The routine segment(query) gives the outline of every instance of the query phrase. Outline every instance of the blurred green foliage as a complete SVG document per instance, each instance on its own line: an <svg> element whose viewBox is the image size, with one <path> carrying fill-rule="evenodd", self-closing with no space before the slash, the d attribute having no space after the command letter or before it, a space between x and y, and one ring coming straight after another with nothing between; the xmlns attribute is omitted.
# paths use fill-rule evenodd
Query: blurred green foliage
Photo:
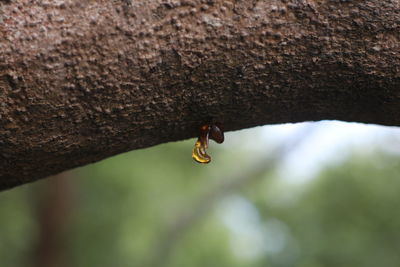
<svg viewBox="0 0 400 267"><path fill-rule="evenodd" d="M342 164L325 168L317 177L306 183L293 184L271 172L256 180L249 178L249 182L229 192L216 190L220 184L228 183L238 171L243 171L257 155L232 143L220 148L213 144L210 153L215 161L208 165L195 164L189 156L194 140L189 140L126 153L92 165L72 171L69 178L73 188L71 209L65 242L65 258L67 265L80 267L89 266L163 266L174 267L203 266L227 267L252 266L299 266L303 267L342 266L397 266L400 262L400 216L396 213L400 202L400 163L396 158L380 153L369 155L355 154ZM29 266L35 253L38 235L38 215L39 197L48 180L35 183L0 193L0 266L24 267ZM209 193L214 191L222 196L211 199Z"/></svg>

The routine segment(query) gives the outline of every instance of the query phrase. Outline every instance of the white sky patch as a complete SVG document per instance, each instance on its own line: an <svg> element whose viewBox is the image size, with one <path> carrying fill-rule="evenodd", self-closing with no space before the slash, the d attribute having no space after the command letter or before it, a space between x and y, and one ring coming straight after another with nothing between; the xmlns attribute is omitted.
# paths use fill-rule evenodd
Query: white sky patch
<svg viewBox="0 0 400 267"><path fill-rule="evenodd" d="M363 151L363 153L371 153L377 148L388 151L392 154L400 155L400 128L396 127L387 127L357 123L349 123L337 121L320 121L322 122L310 123L288 124L264 127L265 138L277 142L284 142L296 136L300 131L301 127L310 127L310 134L303 142L288 155L281 165L279 173L282 178L287 179L292 182L304 182L314 177L322 168L328 164L336 164L346 159L351 152L356 150ZM392 140L399 140L399 142L391 141L392 145L387 142L389 138Z"/></svg>
<svg viewBox="0 0 400 267"><path fill-rule="evenodd" d="M264 153L271 153L274 147L285 143L290 144L291 140L300 137L305 139L299 143L281 163L279 174L282 178L294 183L300 183L305 182L313 178L323 168L328 165L338 164L348 158L349 154L355 151L366 154L375 152L381 150L396 156L400 156L400 127L388 127L370 124L352 123L337 121L322 121L318 122L291 123L258 127L241 131L229 132L226 135L226 140L221 148L232 154L232 148L239 147L246 153L246 158L249 162L259 157Z"/></svg>
<svg viewBox="0 0 400 267"><path fill-rule="evenodd" d="M234 254L239 258L246 260L253 260L263 256L266 254L272 254L281 252L288 240L288 231L286 226L275 218L263 223L260 219L258 211L249 201L242 197L237 195L233 195L222 200L217 207L217 213L224 225L229 230L231 237L231 247Z"/></svg>

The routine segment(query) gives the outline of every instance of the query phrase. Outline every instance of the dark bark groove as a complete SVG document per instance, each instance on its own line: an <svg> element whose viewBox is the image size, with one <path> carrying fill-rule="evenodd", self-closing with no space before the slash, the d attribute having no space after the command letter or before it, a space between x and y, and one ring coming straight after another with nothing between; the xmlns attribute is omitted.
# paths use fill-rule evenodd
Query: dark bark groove
<svg viewBox="0 0 400 267"><path fill-rule="evenodd" d="M67 0L63 1L15 0L0 2L0 189L8 188L108 157L122 152L195 136L198 125L212 117L224 123L226 131L266 124L331 119L400 126L400 1L396 0L279 0L269 1L199 0L95 1Z"/></svg>

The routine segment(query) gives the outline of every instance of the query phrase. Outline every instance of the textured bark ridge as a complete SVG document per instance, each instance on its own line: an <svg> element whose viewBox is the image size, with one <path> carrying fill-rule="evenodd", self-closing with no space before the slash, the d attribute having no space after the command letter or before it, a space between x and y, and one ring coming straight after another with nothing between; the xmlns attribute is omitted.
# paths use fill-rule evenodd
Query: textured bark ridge
<svg viewBox="0 0 400 267"><path fill-rule="evenodd" d="M2 0L0 4L0 188L5 189L108 157L122 152L195 136L199 124L213 117L224 123L226 131L266 124L327 119L333 119L400 126L400 0L278 0L264 1L258 0L122 0L118 1L100 0L46 0Z"/></svg>

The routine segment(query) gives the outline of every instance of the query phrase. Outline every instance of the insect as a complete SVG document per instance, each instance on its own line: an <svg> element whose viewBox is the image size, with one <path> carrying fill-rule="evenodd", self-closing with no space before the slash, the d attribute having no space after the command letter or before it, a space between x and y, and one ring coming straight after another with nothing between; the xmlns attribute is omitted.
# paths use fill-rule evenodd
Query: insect
<svg viewBox="0 0 400 267"><path fill-rule="evenodd" d="M211 162L211 157L207 154L206 150L208 147L209 139L213 140L218 143L223 143L224 139L224 135L222 125L219 123L211 123L202 125L199 129L199 136L194 146L192 153L192 157L196 162L205 164Z"/></svg>

